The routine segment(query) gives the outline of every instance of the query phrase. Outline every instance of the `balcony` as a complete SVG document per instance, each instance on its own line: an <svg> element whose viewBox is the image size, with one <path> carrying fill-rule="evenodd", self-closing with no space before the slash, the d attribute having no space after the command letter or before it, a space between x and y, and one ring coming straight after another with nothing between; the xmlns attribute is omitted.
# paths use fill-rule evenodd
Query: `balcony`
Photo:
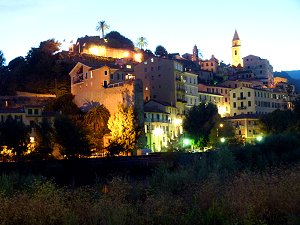
<svg viewBox="0 0 300 225"><path fill-rule="evenodd" d="M246 100L246 97L237 97L237 100Z"/></svg>
<svg viewBox="0 0 300 225"><path fill-rule="evenodd" d="M177 98L177 102L187 103L188 102L184 99Z"/></svg>
<svg viewBox="0 0 300 225"><path fill-rule="evenodd" d="M248 108L245 106L241 106L237 108L239 109L237 110L244 110Z"/></svg>

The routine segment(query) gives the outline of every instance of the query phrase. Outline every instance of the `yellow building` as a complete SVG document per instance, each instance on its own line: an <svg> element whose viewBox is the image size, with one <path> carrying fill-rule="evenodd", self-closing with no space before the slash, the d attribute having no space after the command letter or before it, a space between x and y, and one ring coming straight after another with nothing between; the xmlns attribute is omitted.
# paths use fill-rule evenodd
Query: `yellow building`
<svg viewBox="0 0 300 225"><path fill-rule="evenodd" d="M145 132L147 139L147 148L151 149L153 153L154 152L160 152L166 150L170 141L182 134L182 117L178 115L178 111L177 108L167 103L154 100L150 100L144 104L144 120Z"/></svg>
<svg viewBox="0 0 300 225"><path fill-rule="evenodd" d="M241 56L241 43L240 39L236 30L235 31L234 36L232 42L232 66L238 67L239 66L243 67L243 62Z"/></svg>
<svg viewBox="0 0 300 225"><path fill-rule="evenodd" d="M222 117L230 116L230 90L233 88L229 88L224 86L217 86L202 84L198 84L199 103L200 102L209 102L213 103L217 106L218 110L218 112L221 116Z"/></svg>
<svg viewBox="0 0 300 225"><path fill-rule="evenodd" d="M246 87L241 87L230 90L230 96L231 116L234 116L242 114L256 114L260 115L270 113L277 109L283 110L289 108L289 101L288 97L286 93L280 92L276 92L272 90L264 89L258 89Z"/></svg>
<svg viewBox="0 0 300 225"><path fill-rule="evenodd" d="M242 114L243 115L239 115L231 117L226 118L226 121L229 121L232 125L236 136L240 141L245 142L252 143L259 142L263 136L263 134L261 131L258 115L252 114L248 115Z"/></svg>

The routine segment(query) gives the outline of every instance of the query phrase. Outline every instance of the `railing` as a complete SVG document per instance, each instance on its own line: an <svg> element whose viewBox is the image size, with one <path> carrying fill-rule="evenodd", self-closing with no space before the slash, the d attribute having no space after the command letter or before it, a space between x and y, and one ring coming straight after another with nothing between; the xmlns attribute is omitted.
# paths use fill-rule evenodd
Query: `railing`
<svg viewBox="0 0 300 225"><path fill-rule="evenodd" d="M108 88L112 88L115 87L124 86L124 82L120 82L118 83L110 84L106 87Z"/></svg>
<svg viewBox="0 0 300 225"><path fill-rule="evenodd" d="M237 100L246 100L246 97L237 97Z"/></svg>
<svg viewBox="0 0 300 225"><path fill-rule="evenodd" d="M243 110L247 108L246 106L245 106L238 107L238 110Z"/></svg>

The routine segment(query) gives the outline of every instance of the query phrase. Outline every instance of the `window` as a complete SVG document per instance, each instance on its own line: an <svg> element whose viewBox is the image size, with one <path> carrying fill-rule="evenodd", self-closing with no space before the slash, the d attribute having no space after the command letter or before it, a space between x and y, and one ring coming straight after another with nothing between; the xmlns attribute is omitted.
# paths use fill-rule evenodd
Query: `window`
<svg viewBox="0 0 300 225"><path fill-rule="evenodd" d="M38 115L38 109L34 109L34 114L37 115Z"/></svg>
<svg viewBox="0 0 300 225"><path fill-rule="evenodd" d="M236 108L236 102L233 102L233 108Z"/></svg>
<svg viewBox="0 0 300 225"><path fill-rule="evenodd" d="M248 101L248 106L251 107L251 101Z"/></svg>
<svg viewBox="0 0 300 225"><path fill-rule="evenodd" d="M225 98L225 102L227 102L227 98Z"/></svg>
<svg viewBox="0 0 300 225"><path fill-rule="evenodd" d="M120 78L120 74L118 72L117 74L117 80L121 79Z"/></svg>
<svg viewBox="0 0 300 225"><path fill-rule="evenodd" d="M237 50L235 50L235 55L237 55Z"/></svg>
<svg viewBox="0 0 300 225"><path fill-rule="evenodd" d="M251 97L251 93L249 91L248 93L248 97Z"/></svg>
<svg viewBox="0 0 300 225"><path fill-rule="evenodd" d="M104 75L107 75L108 73L108 71L104 71Z"/></svg>
<svg viewBox="0 0 300 225"><path fill-rule="evenodd" d="M104 80L103 85L106 89L108 85L108 84L106 80L105 82Z"/></svg>
<svg viewBox="0 0 300 225"><path fill-rule="evenodd" d="M233 98L236 98L236 93L233 93Z"/></svg>
<svg viewBox="0 0 300 225"><path fill-rule="evenodd" d="M28 109L28 114L31 115L32 115L33 112L32 109Z"/></svg>
<svg viewBox="0 0 300 225"><path fill-rule="evenodd" d="M113 74L110 74L110 79L113 80Z"/></svg>
<svg viewBox="0 0 300 225"><path fill-rule="evenodd" d="M88 73L86 71L85 78L86 80L88 77Z"/></svg>

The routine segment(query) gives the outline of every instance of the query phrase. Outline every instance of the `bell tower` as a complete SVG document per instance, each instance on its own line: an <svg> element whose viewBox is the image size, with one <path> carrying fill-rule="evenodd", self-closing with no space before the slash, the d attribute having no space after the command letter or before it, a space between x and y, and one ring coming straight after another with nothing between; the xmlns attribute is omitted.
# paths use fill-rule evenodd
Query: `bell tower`
<svg viewBox="0 0 300 225"><path fill-rule="evenodd" d="M241 42L238 35L237 31L235 30L234 36L232 42L232 66L234 66L236 67L240 65L241 66L243 66L243 62L242 61L240 52L241 46Z"/></svg>

